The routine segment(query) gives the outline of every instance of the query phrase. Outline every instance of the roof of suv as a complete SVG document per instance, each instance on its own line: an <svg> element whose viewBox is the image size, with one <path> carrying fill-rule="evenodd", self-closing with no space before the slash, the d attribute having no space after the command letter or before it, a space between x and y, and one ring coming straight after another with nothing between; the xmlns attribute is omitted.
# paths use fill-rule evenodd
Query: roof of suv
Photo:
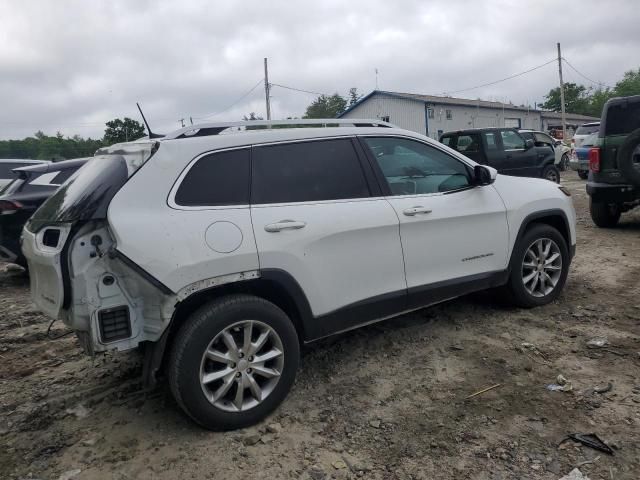
<svg viewBox="0 0 640 480"><path fill-rule="evenodd" d="M442 136L453 134L478 133L482 132L495 131L505 131L503 130L521 131L514 127L478 127L476 128L464 129L460 130L456 130L443 133Z"/></svg>
<svg viewBox="0 0 640 480"><path fill-rule="evenodd" d="M296 119L292 120L265 120L249 121L208 123L193 125L179 129L164 136L161 140L167 140L226 134L231 134L247 132L273 131L297 129L315 129L320 128L324 130L328 128L356 128L360 129L366 127L399 128L394 125L377 119Z"/></svg>

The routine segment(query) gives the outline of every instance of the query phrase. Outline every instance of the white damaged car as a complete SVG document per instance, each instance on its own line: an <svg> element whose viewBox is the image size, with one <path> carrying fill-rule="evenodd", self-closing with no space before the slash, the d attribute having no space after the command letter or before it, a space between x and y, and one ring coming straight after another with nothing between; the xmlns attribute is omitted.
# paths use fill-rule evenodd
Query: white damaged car
<svg viewBox="0 0 640 480"><path fill-rule="evenodd" d="M502 286L518 306L533 307L548 304L561 294L576 245L575 212L567 190L547 180L502 176L433 140L376 120L330 120L260 121L190 126L158 139L141 140L102 149L36 212L23 231L23 250L29 264L33 300L43 312L73 328L87 353L144 347L146 379L152 382L162 370L176 399L188 415L207 429L231 429L250 425L264 418L283 401L294 381L301 344L483 289Z"/></svg>

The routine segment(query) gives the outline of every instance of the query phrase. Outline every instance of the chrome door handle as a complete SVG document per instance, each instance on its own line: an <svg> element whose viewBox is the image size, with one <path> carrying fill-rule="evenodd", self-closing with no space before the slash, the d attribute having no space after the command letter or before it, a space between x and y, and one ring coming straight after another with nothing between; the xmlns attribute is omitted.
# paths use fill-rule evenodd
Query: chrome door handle
<svg viewBox="0 0 640 480"><path fill-rule="evenodd" d="M417 206L409 208L403 210L403 214L407 216L414 216L420 214L428 214L432 212L432 210L422 206Z"/></svg>
<svg viewBox="0 0 640 480"><path fill-rule="evenodd" d="M265 225L265 231L273 233L288 229L300 229L306 227L306 222L290 220L282 220L275 223Z"/></svg>

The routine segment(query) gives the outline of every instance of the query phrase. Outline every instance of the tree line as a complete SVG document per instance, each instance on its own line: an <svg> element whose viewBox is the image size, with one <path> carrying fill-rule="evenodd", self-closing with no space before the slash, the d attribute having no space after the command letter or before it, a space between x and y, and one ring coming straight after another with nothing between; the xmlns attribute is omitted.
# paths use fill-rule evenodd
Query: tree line
<svg viewBox="0 0 640 480"><path fill-rule="evenodd" d="M632 70L625 72L622 79L616 83L614 87L606 87L600 86L596 88L588 87L574 83L564 83L565 107L567 112L592 116L596 117L600 117L604 105L610 98L636 95L640 95L640 67L636 70ZM545 97L545 101L541 106L543 109L557 112L561 111L560 87L557 87L550 90Z"/></svg>
<svg viewBox="0 0 640 480"><path fill-rule="evenodd" d="M93 156L98 148L118 143L137 139L145 135L145 129L142 124L132 119L126 117L122 119L115 119L106 123L104 136L100 139L84 138L77 135L70 137L65 137L59 132L53 136L49 136L40 131L36 132L34 136L25 138L21 140L0 140L0 158L36 159L57 161L68 159Z"/></svg>

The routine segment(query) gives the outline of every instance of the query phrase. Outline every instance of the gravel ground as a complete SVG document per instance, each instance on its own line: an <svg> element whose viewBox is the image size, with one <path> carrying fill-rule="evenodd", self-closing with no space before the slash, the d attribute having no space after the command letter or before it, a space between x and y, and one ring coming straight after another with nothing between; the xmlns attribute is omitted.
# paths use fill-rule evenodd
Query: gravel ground
<svg viewBox="0 0 640 480"><path fill-rule="evenodd" d="M149 393L140 389L141 362L137 353L116 353L94 358L85 357L73 335L52 341L46 336L48 321L30 305L27 277L5 265L0 265L0 478L81 479L271 478L464 479L558 479L577 466L592 479L639 479L640 466L640 212L626 213L618 230L602 230L591 225L583 183L573 171L563 173L563 184L571 190L578 214L578 250L563 294L556 303L533 310L515 309L489 294L473 295L306 346L296 384L282 406L262 424L237 432L213 433L200 429L181 413L164 385ZM567 433L596 433L616 452L611 456L571 441L560 444ZM552 392L545 388L561 374L571 383L573 390ZM590 349L588 341L605 336L607 345ZM501 386L466 400L466 396L497 383ZM594 391L611 383L611 390L602 394ZM59 325L51 333L63 333Z"/></svg>

